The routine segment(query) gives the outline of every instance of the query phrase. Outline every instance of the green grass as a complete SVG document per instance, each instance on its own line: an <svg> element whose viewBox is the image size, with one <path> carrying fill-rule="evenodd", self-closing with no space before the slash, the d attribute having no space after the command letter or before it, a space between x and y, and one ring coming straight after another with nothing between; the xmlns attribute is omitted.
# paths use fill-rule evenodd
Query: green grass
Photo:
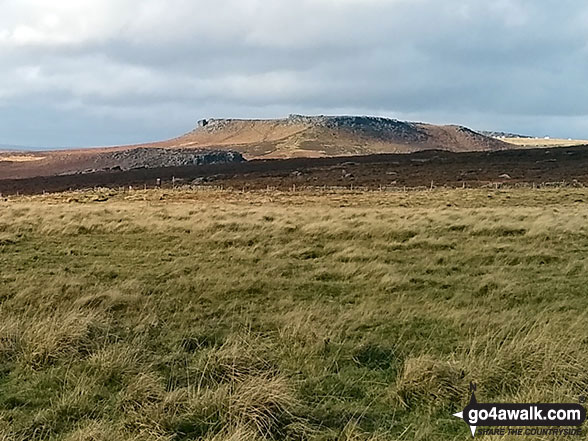
<svg viewBox="0 0 588 441"><path fill-rule="evenodd" d="M325 193L139 192L125 195L103 191L0 201L0 440L310 440L465 440L470 436L467 426L450 415L466 405L470 380L477 383L480 401L573 401L588 393L588 205L588 191L582 189L520 190L501 191L463 190L398 193Z"/></svg>

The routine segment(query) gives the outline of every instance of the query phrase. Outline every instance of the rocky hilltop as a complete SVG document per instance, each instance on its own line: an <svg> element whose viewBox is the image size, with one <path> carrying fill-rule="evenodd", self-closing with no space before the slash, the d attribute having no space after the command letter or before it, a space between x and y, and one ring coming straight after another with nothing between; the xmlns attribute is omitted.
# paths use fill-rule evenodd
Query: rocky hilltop
<svg viewBox="0 0 588 441"><path fill-rule="evenodd" d="M388 118L363 116L315 116L291 115L287 118L270 120L226 119L207 119L199 121L195 130L175 140L183 146L193 146L223 148L229 147L244 154L248 158L316 157L384 153L407 153L435 149L458 152L473 151L493 151L506 149L510 146L498 140L473 131L465 127L453 125L441 126L412 122L406 122Z"/></svg>
<svg viewBox="0 0 588 441"><path fill-rule="evenodd" d="M0 178L18 178L94 172L108 170L127 170L149 168L158 168L238 162L251 159L312 158L378 154L383 153L410 153L428 150L442 150L454 152L489 151L512 149L511 145L461 126L451 125L442 126L377 117L361 116L315 116L292 115L282 119L208 119L199 121L195 130L170 140L142 145L55 151L29 152L19 155L0 152Z"/></svg>

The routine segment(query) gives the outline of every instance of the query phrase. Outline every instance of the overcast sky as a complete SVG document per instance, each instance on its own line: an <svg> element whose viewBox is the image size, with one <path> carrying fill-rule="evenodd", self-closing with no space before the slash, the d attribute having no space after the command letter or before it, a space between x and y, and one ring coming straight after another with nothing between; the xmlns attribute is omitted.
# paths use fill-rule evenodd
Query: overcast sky
<svg viewBox="0 0 588 441"><path fill-rule="evenodd" d="M290 113L379 115L411 120L464 124L476 129L506 130L541 136L588 138L588 3L584 0L111 0L0 0L0 144L44 146L108 145L169 138L190 130L201 117L283 117Z"/></svg>

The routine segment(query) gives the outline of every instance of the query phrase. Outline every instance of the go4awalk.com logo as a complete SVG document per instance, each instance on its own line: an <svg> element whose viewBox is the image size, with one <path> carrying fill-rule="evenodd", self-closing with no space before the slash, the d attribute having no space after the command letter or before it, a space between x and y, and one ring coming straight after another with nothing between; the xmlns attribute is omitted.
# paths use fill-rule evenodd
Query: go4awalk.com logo
<svg viewBox="0 0 588 441"><path fill-rule="evenodd" d="M473 437L477 434L494 435L501 435L542 436L551 435L570 436L583 434L580 427L586 420L586 409L580 404L567 403L561 404L543 404L539 403L527 404L501 403L478 403L475 396L476 386L473 382L470 386L471 397L469 403L463 411L453 415L462 419L470 428ZM478 431L480 427L486 428Z"/></svg>

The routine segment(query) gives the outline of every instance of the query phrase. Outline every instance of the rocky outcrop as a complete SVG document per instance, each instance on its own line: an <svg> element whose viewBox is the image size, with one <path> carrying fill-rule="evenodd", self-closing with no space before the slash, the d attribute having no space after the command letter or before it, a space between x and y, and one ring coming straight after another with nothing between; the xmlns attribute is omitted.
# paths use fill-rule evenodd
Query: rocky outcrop
<svg viewBox="0 0 588 441"><path fill-rule="evenodd" d="M533 138L532 136L517 134L508 132L498 131L480 131L480 133L486 136L492 137L495 138L520 138L529 139Z"/></svg>
<svg viewBox="0 0 588 441"><path fill-rule="evenodd" d="M365 116L310 116L291 114L288 118L278 119L208 119L199 121L196 130L176 140L195 147L228 148L241 152L248 158L283 158L304 156L308 157L357 155L375 153L407 153L435 149L458 152L503 150L513 147L495 138L489 137L462 126L450 125L443 126L413 122L407 122L389 118Z"/></svg>
<svg viewBox="0 0 588 441"><path fill-rule="evenodd" d="M240 153L233 151L219 150L175 149L153 148L135 148L127 150L100 153L93 159L98 169L111 169L118 168L122 170L129 170L143 168L156 168L186 166L217 164L222 163L233 163L243 162L244 158Z"/></svg>
<svg viewBox="0 0 588 441"><path fill-rule="evenodd" d="M197 127L196 131L205 131L211 133L221 132L237 124L264 124L305 126L311 128L344 129L354 131L363 131L367 133L376 134L402 136L412 137L416 140L421 140L426 138L426 134L423 130L419 129L418 123L411 123L388 118L363 116L308 116L295 114L291 114L288 118L271 120L237 119L206 119L198 121Z"/></svg>

